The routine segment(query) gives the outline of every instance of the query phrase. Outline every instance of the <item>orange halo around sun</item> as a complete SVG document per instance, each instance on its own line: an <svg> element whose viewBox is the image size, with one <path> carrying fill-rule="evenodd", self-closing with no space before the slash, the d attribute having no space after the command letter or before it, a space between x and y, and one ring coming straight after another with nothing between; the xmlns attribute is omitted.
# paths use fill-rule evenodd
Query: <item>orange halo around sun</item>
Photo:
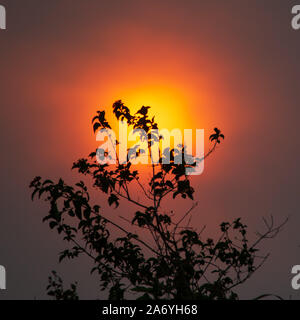
<svg viewBox="0 0 300 320"><path fill-rule="evenodd" d="M184 94L169 87L153 85L154 86L142 86L135 88L121 90L113 95L120 98L126 106L128 106L132 113L135 113L142 106L150 106L149 115L150 117L155 116L155 119L158 124L160 129L165 128L171 130L175 128L183 129L186 128L193 128L192 116L189 112L187 99Z"/></svg>

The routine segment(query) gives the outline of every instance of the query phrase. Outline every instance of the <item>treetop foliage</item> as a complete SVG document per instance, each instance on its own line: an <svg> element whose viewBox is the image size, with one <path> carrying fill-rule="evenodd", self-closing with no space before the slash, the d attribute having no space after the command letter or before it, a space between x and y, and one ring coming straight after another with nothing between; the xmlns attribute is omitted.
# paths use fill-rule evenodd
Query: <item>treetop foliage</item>
<svg viewBox="0 0 300 320"><path fill-rule="evenodd" d="M99 274L100 289L108 293L108 298L118 300L127 298L142 299L238 299L235 288L246 281L263 263L267 257L258 255L258 246L262 240L274 237L284 224L277 227L265 220L267 229L263 234L259 234L257 240L250 244L247 235L247 227L239 218L231 222L224 222L219 225L220 236L217 240L204 238L201 231L194 230L189 224L192 211L198 207L196 203L178 218L171 213L166 214L162 209L162 200L166 198L171 201L180 195L183 199L194 199L194 191L189 177L185 173L185 168L191 165L184 162L176 164L175 157L176 152L185 152L183 146L180 150L170 149L170 164L163 163L164 149L160 154L159 163L152 165L152 174L147 184L140 182L140 172L134 169L129 158L127 164L122 164L117 161L116 165L99 164L96 159L97 152L92 152L89 157L80 159L74 163L72 169L83 175L91 178L94 188L107 196L108 205L122 210L122 200L136 205L136 211L132 213L132 218L128 223L138 227L140 232L132 233L108 216L99 205L91 205L90 193L83 180L70 187L62 178L56 182L35 177L29 187L33 189L32 199L37 196L49 203L49 211L42 221L48 222L50 228L57 231L70 246L59 254L59 261L66 259L74 259L81 255L87 255L92 261L91 273ZM125 121L135 129L143 129L147 135L149 152L151 156L151 144L162 137L150 135L152 129L159 129L154 117L149 118L149 106L143 106L134 115L120 100L113 103L113 112L116 119ZM62 286L62 281L55 273L49 279L48 294L57 299L77 299L76 285L72 285L71 289L65 292ZM105 111L98 111L92 122L94 131L111 127L105 116ZM213 145L204 158L211 154L225 136L216 127L210 139ZM138 187L144 198L140 200L135 198L135 191ZM120 236L113 236L111 229L118 229ZM152 240L148 242L142 237L147 232Z"/></svg>

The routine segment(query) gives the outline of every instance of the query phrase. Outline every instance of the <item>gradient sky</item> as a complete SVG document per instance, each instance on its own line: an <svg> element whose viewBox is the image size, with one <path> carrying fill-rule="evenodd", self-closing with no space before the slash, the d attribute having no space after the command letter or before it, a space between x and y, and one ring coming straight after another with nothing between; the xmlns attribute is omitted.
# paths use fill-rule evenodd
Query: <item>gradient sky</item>
<svg viewBox="0 0 300 320"><path fill-rule="evenodd" d="M205 163L204 174L192 179L199 205L193 216L195 226L207 225L208 235L223 221L242 217L252 233L263 230L262 217L272 215L279 224L289 215L288 225L275 239L267 242L263 250L272 254L262 269L240 288L241 298L252 298L264 293L275 293L287 298L299 299L299 294L290 287L292 265L300 264L299 167L298 135L300 90L299 84L300 66L300 32L291 29L291 8L298 1L278 0L185 0L144 1L136 0L88 0L0 0L7 10L7 31L0 31L1 173L0 262L7 270L7 291L0 291L0 299L46 299L45 289L50 271L56 268L67 281L78 280L81 298L98 298L97 281L89 276L89 263L85 260L58 265L58 252L66 248L58 236L40 221L48 208L41 202L31 202L28 184L35 175L53 179L60 177L71 183L82 178L69 170L74 160L87 155L97 147L91 126L91 118L99 108L109 108L116 99L123 99L132 109L147 103L153 106L153 112L162 125L171 128L205 128L206 138L215 126L220 127L225 135L225 141ZM179 201L176 205L177 210L188 208L192 203ZM110 211L117 219L119 212ZM175 205L170 202L165 205L170 208Z"/></svg>

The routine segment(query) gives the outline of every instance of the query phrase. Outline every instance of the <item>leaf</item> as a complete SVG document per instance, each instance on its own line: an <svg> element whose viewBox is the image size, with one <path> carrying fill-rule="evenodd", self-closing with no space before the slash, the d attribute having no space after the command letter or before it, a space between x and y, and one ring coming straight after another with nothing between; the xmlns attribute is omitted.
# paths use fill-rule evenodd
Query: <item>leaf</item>
<svg viewBox="0 0 300 320"><path fill-rule="evenodd" d="M35 194L39 191L39 190L40 189L35 189L32 194L31 196L32 202L34 199Z"/></svg>
<svg viewBox="0 0 300 320"><path fill-rule="evenodd" d="M53 181L48 179L49 180L45 180L42 185L45 186L43 185L49 184L53 184Z"/></svg>
<svg viewBox="0 0 300 320"><path fill-rule="evenodd" d="M139 110L138 110L136 114L140 114L144 116L148 113L148 109L151 108L149 106L145 107L146 106L141 106L143 107Z"/></svg>
<svg viewBox="0 0 300 320"><path fill-rule="evenodd" d="M93 129L95 133L96 131L100 126L101 128L101 124L97 122L95 124L94 122Z"/></svg>
<svg viewBox="0 0 300 320"><path fill-rule="evenodd" d="M95 120L99 119L99 116L94 116L92 120L92 122L93 124Z"/></svg>
<svg viewBox="0 0 300 320"><path fill-rule="evenodd" d="M84 211L84 216L86 220L89 220L91 212L91 208L89 207L87 207Z"/></svg>
<svg viewBox="0 0 300 320"><path fill-rule="evenodd" d="M98 213L100 209L100 206L98 205L94 205L94 207L93 208L96 213Z"/></svg>
<svg viewBox="0 0 300 320"><path fill-rule="evenodd" d="M168 187L173 188L174 187L172 182L169 180L168 179L165 183Z"/></svg>
<svg viewBox="0 0 300 320"><path fill-rule="evenodd" d="M56 225L57 227L57 222L56 221L52 221L49 223L49 226L52 230Z"/></svg>
<svg viewBox="0 0 300 320"><path fill-rule="evenodd" d="M115 202L115 205L116 209L119 205L119 199L115 194L111 194L109 198L108 197L108 202L111 207Z"/></svg>
<svg viewBox="0 0 300 320"><path fill-rule="evenodd" d="M173 193L173 199L177 198L176 197L180 192L177 191Z"/></svg>
<svg viewBox="0 0 300 320"><path fill-rule="evenodd" d="M81 204L81 203L77 201L73 201L73 202L75 209L75 213L78 218L79 219L81 220L82 219Z"/></svg>

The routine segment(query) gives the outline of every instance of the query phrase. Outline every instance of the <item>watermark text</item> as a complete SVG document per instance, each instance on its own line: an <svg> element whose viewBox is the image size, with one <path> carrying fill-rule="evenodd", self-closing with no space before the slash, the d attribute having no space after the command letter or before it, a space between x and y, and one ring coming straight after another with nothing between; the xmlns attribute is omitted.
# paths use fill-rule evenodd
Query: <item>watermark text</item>
<svg viewBox="0 0 300 320"><path fill-rule="evenodd" d="M6 272L5 268L1 265L0 266L0 290L5 290L6 288Z"/></svg>
<svg viewBox="0 0 300 320"><path fill-rule="evenodd" d="M6 28L6 10L4 6L2 5L0 5L0 28L1 30L5 30Z"/></svg>

